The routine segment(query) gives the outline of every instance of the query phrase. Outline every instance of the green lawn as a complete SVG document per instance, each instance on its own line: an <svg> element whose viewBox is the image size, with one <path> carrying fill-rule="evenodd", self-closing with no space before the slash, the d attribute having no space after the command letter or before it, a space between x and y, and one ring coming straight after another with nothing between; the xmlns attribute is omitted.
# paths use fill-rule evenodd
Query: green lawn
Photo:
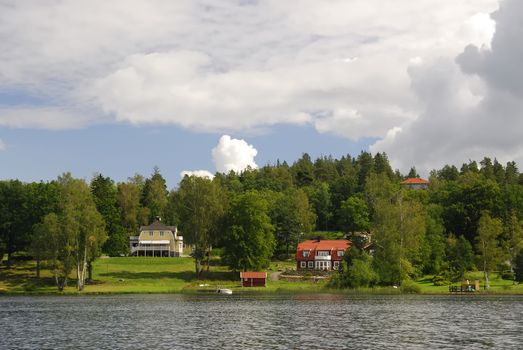
<svg viewBox="0 0 523 350"><path fill-rule="evenodd" d="M210 272L204 272L201 280L196 280L194 270L194 260L190 258L116 257L114 258L99 258L94 265L94 280L92 284L87 285L82 293L171 293L212 291L219 287L230 288L238 292L248 293L265 292L290 293L308 293L327 292L357 294L398 294L401 290L390 287L384 287L350 290L335 290L327 289L325 280L315 282L311 280L289 281L282 280L272 281L269 276L266 288L241 288L238 273L232 272L225 266L218 265L214 259ZM12 293L16 294L35 293L58 293L50 272L44 269L40 279L36 279L34 270L35 266L35 261L18 261L10 267L0 265L0 293ZM510 281L500 279L497 275L493 274L489 293L510 294L523 294L523 284L515 285ZM423 294L448 294L448 286L433 286L432 281L432 276L427 276L415 282ZM295 263L291 261L273 262L267 271L268 275L294 267ZM482 272L473 272L466 276L469 280L482 279ZM74 277L69 286L64 293L76 293Z"/></svg>

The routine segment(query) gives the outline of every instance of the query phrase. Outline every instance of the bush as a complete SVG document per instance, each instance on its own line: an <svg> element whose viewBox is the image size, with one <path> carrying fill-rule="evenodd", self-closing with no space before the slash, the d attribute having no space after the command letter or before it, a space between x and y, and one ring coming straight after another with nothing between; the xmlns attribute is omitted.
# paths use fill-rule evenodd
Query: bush
<svg viewBox="0 0 523 350"><path fill-rule="evenodd" d="M401 286L401 292L407 294L417 294L421 293L421 287L411 280L404 280Z"/></svg>
<svg viewBox="0 0 523 350"><path fill-rule="evenodd" d="M515 273L510 271L505 271L501 273L501 278L505 280L509 280L513 281L515 278Z"/></svg>
<svg viewBox="0 0 523 350"><path fill-rule="evenodd" d="M446 275L441 274L433 277L433 285L436 286L440 286L449 285L450 283Z"/></svg>

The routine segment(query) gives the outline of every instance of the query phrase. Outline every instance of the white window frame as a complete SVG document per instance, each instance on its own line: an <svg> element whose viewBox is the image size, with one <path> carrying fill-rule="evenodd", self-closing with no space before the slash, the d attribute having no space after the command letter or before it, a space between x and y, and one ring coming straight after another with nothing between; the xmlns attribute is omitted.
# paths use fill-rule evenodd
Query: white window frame
<svg viewBox="0 0 523 350"><path fill-rule="evenodd" d="M300 261L300 268L306 268L306 261Z"/></svg>
<svg viewBox="0 0 523 350"><path fill-rule="evenodd" d="M162 236L164 236L164 231L160 231L160 236L164 237Z"/></svg>
<svg viewBox="0 0 523 350"><path fill-rule="evenodd" d="M340 263L339 261L333 261L333 269L339 269Z"/></svg>
<svg viewBox="0 0 523 350"><path fill-rule="evenodd" d="M315 255L320 256L329 256L330 254L330 252L328 251L317 251L317 254Z"/></svg>
<svg viewBox="0 0 523 350"><path fill-rule="evenodd" d="M154 233L154 231L149 231L149 236L152 237Z"/></svg>
<svg viewBox="0 0 523 350"><path fill-rule="evenodd" d="M308 267L309 269L313 269L314 267L314 262L312 261L308 261Z"/></svg>
<svg viewBox="0 0 523 350"><path fill-rule="evenodd" d="M303 257L308 257L309 255L309 251L307 250L302 252Z"/></svg>
<svg viewBox="0 0 523 350"><path fill-rule="evenodd" d="M337 252L337 256L340 257L344 256L344 251L342 250L338 250Z"/></svg>

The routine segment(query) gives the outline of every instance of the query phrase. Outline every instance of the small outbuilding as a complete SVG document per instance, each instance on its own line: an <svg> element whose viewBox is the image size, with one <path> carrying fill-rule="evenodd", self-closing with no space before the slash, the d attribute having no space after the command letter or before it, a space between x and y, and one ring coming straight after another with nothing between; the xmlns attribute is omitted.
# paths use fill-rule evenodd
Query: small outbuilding
<svg viewBox="0 0 523 350"><path fill-rule="evenodd" d="M265 272L240 272L240 277L242 284L243 287L266 287L267 273Z"/></svg>

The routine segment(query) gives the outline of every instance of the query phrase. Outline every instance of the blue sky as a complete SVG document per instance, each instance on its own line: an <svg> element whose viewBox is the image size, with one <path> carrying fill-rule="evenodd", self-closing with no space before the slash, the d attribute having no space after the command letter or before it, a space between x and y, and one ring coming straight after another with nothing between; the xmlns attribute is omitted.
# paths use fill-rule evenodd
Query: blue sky
<svg viewBox="0 0 523 350"><path fill-rule="evenodd" d="M177 185L182 171L188 169L204 169L214 173L216 169L211 156L211 151L217 144L221 134L191 132L175 126L155 126L139 127L128 125L99 125L75 130L49 130L17 129L9 130L1 137L9 146L8 150L0 153L1 168L0 177L4 179L17 178L23 181L49 180L64 172L69 171L75 176L90 180L94 173L98 172L117 181L123 181L137 173L147 176L151 174L154 166L158 166L171 188ZM291 163L306 152L315 157L332 154L335 158L347 154L356 155L373 141L371 140L356 143L340 137L318 133L311 127L287 127L277 128L263 135L247 137L246 141L253 145L259 152L254 161L260 166L275 163L277 159L287 160Z"/></svg>
<svg viewBox="0 0 523 350"><path fill-rule="evenodd" d="M0 179L16 178L28 181L53 179L65 170L88 180L97 171L120 182L137 172L147 176L157 164L172 188L179 181L181 171L217 171L273 163L278 159L291 163L307 151L311 156L357 154L362 150L387 153L394 167L406 172L414 164L422 175L446 164L456 164L488 156L503 161L523 162L523 118L523 78L520 63L523 58L522 29L523 4L515 0L440 0L384 2L380 0L285 1L277 0L241 1L182 0L167 2L159 0L23 1L0 0Z"/></svg>

